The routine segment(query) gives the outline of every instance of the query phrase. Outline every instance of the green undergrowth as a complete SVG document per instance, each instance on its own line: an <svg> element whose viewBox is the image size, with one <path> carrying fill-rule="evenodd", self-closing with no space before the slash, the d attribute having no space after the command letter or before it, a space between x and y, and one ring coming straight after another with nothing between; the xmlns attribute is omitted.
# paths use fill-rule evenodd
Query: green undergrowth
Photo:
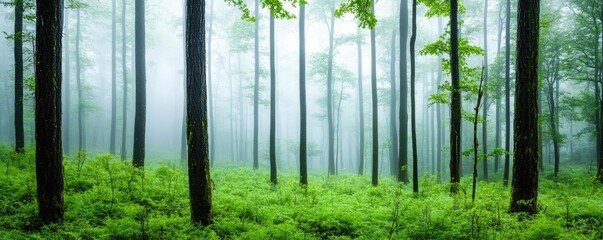
<svg viewBox="0 0 603 240"><path fill-rule="evenodd" d="M89 159L78 167L77 159L68 158L65 162L65 193L66 215L63 223L43 227L36 218L36 191L33 154L17 155L6 150L0 150L2 167L0 181L0 239L603 239L603 194L601 186L592 182L584 170L567 171L557 179L542 178L539 198L540 214L534 217L507 213L510 190L501 186L500 182L479 182L476 204L471 203L468 177L460 184L468 192L453 196L448 195L448 186L431 177L421 179L421 193L414 195L411 186L399 185L391 178L381 178L379 187L371 187L369 176L312 174L307 189L298 186L298 176L292 172L280 175L278 187L268 183L268 171L257 171L244 167L211 170L214 184L213 203L215 210L215 224L204 228L190 224L187 178L178 168L164 167L152 167L143 174L125 162L107 155Z"/></svg>

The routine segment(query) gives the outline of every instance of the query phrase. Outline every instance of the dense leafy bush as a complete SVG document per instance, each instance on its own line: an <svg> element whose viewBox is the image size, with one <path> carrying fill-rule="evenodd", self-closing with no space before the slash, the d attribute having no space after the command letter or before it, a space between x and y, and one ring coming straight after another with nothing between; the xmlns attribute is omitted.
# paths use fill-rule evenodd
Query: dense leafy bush
<svg viewBox="0 0 603 240"><path fill-rule="evenodd" d="M160 164L146 168L145 173L132 167L130 162L124 162L109 155L102 155L88 160L78 167L78 159L66 158L65 163L65 183L66 219L62 224L43 226L37 221L34 157L30 148L26 154L17 155L5 148L0 148L0 158L4 173L0 180L0 239L389 239L603 239L603 191L601 186L591 181L585 169L570 169L557 179L544 175L541 184L539 202L541 213L533 218L508 213L509 189L503 188L499 182L480 182L478 186L478 199L474 205L464 193L454 196L448 194L448 186L440 183L432 176L424 177L421 182L421 193L414 195L409 186L400 185L392 179L383 178L379 187L371 187L369 177L351 175L329 176L322 174L311 175L308 188L299 187L297 174L289 173L280 176L279 186L272 186L268 181L268 173L243 167L213 169L215 218L215 224L204 229L189 224L189 208L186 173L175 167ZM464 179L460 186L469 189L469 179Z"/></svg>

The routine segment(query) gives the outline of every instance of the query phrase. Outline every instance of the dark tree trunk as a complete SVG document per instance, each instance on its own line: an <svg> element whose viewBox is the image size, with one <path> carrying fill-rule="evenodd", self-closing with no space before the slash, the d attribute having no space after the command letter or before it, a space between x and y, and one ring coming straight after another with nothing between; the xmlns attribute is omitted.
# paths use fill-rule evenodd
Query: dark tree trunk
<svg viewBox="0 0 603 240"><path fill-rule="evenodd" d="M299 71L300 105L300 154L300 184L304 185L308 185L307 178L307 136L306 131L307 119L306 103L305 64L306 60L305 59L305 4L300 5L299 24L299 50L300 54L299 63Z"/></svg>
<svg viewBox="0 0 603 240"><path fill-rule="evenodd" d="M211 196L212 190L210 172L207 120L207 93L205 59L205 0L187 0L186 5L186 63L187 85L187 118L188 154L189 158L188 163L189 189L190 193L191 213L191 219L193 223L206 226L213 223L213 213Z"/></svg>
<svg viewBox="0 0 603 240"><path fill-rule="evenodd" d="M496 84L496 93L497 97L495 101L495 119L496 117L495 124L495 148L501 148L501 112L500 114L501 106L501 91L500 84ZM502 15L502 11L503 1L499 1L499 14L498 31L497 52L496 56L498 57L500 53L502 40L503 22ZM500 163L500 156L495 154L494 165L494 172L498 174L498 170Z"/></svg>
<svg viewBox="0 0 603 240"><path fill-rule="evenodd" d="M333 110L333 81L332 74L334 42L334 25L335 21L334 10L334 1L331 6L329 32L329 45L327 73L327 110L328 132L328 171L330 175L336 174L336 170L334 154L335 153L334 138Z"/></svg>
<svg viewBox="0 0 603 240"><path fill-rule="evenodd" d="M514 161L510 212L525 212L531 214L537 213L538 179L538 113L537 109L538 91L538 69L539 23L540 0L519 0L518 7L517 55L516 74L516 91L514 133Z"/></svg>
<svg viewBox="0 0 603 240"><path fill-rule="evenodd" d="M450 149L451 153L450 162L450 179L451 187L450 189L452 193L457 193L459 189L460 177L460 162L461 156L460 152L461 144L461 102L459 62L459 52L458 47L459 43L458 38L458 0L450 0L450 4L451 8L450 13L451 19L450 23L451 27L451 65L452 69L451 73L452 81L451 79L452 90L451 99L450 142Z"/></svg>
<svg viewBox="0 0 603 240"><path fill-rule="evenodd" d="M411 75L410 83L411 105L411 132L412 144L413 172L413 192L418 193L419 186L418 179L418 168L417 147L416 124L415 87L415 75L416 70L415 57L416 30L417 26L416 21L416 13L417 1L413 0L412 5L412 26L410 42L410 53Z"/></svg>
<svg viewBox="0 0 603 240"><path fill-rule="evenodd" d="M552 134L553 149L554 155L554 176L557 177L559 170L559 147L557 126L556 111L556 104L554 96L554 89L553 84L550 80L547 87L548 89L547 93L548 97L548 102L550 117L550 122L549 120L551 134Z"/></svg>
<svg viewBox="0 0 603 240"><path fill-rule="evenodd" d="M510 146L511 136L510 138L511 128L511 122L510 118L511 114L510 95L510 44L510 9L511 7L510 0L507 0L506 15L505 57L505 105L506 109L505 114L505 151L509 152L511 151ZM503 177L503 184L505 187L508 186L509 173L510 167L510 154L505 154L504 170Z"/></svg>
<svg viewBox="0 0 603 240"><path fill-rule="evenodd" d="M275 50L274 21L274 17L271 11L270 16L270 83L271 81L270 88L270 139L270 182L276 185L277 183L276 150L276 86L276 75L275 62Z"/></svg>
<svg viewBox="0 0 603 240"><path fill-rule="evenodd" d="M61 63L62 23L63 0L36 0L36 23L35 80L36 84L35 95L35 119L36 161L37 197L40 218L43 223L55 223L63 220L65 208L63 194L64 186L61 141Z"/></svg>
<svg viewBox="0 0 603 240"><path fill-rule="evenodd" d="M479 110L482 103L482 99L484 95L483 87L484 79L485 69L487 65L482 68L482 76L480 80L480 84L478 90L478 96L476 106L474 109L475 111L473 122L473 167L472 190L472 203L475 202L478 172L478 143L477 133L478 129L478 124Z"/></svg>
<svg viewBox="0 0 603 240"><path fill-rule="evenodd" d="M144 13L145 9L145 0L135 0L135 48L136 94L135 122L134 129L133 165L136 167L144 167L145 163L145 139L146 117L146 88L145 45L145 17Z"/></svg>
<svg viewBox="0 0 603 240"><path fill-rule="evenodd" d="M488 94L483 94L483 107L482 138L482 151L483 155L482 164L482 171L483 179L487 181L488 179L488 162L487 155L488 151L487 142L487 133L488 105ZM488 60L488 30L487 26L488 14L488 0L485 0L484 3L483 33L484 47L484 72L483 77L484 85L488 85L488 67L489 69Z"/></svg>
<svg viewBox="0 0 603 240"><path fill-rule="evenodd" d="M78 96L78 151L80 152L84 151L85 147L85 138L84 113L84 109L83 98L82 93L83 95L83 89L81 75L81 64L80 53L81 51L80 46L81 36L81 32L80 7L76 11L77 16L76 27L76 72L76 80L78 92L77 94Z"/></svg>
<svg viewBox="0 0 603 240"><path fill-rule="evenodd" d="M123 0L122 3L122 37L122 69L123 91L123 95L122 118L122 129L121 152L121 159L125 161L127 154L127 147L126 149L127 143L126 139L127 127L127 114L128 86L127 71L126 56L127 58L126 51L127 47L126 42L126 0Z"/></svg>
<svg viewBox="0 0 603 240"><path fill-rule="evenodd" d="M64 36L65 54L64 52L65 60L64 80L63 93L65 102L63 108L63 116L64 118L62 131L63 129L63 153L67 155L70 153L70 132L71 102L71 98L70 91L71 93L70 72L71 72L70 67L70 34L68 20L64 20ZM69 19L69 12L66 8L64 14L64 19Z"/></svg>
<svg viewBox="0 0 603 240"><path fill-rule="evenodd" d="M14 93L15 98L14 102L15 106L14 125L15 123L15 150L18 154L24 152L24 144L25 146L24 134L23 101L23 25L23 0L16 0L15 3L14 44L15 75L15 95Z"/></svg>
<svg viewBox="0 0 603 240"><path fill-rule="evenodd" d="M358 40L357 38L358 60L358 95L359 117L359 154L359 162L358 175L364 175L365 155L365 146L364 115L364 102L363 98L362 67L362 38L360 28L357 28L357 32Z"/></svg>
<svg viewBox="0 0 603 240"><path fill-rule="evenodd" d="M408 0L401 0L399 17L400 39L400 60L399 64L400 72L400 106L399 115L400 121L399 138L399 153L398 176L398 181L401 182L408 183L408 171L407 167L408 161L408 118L407 105L408 107L407 98L408 94L407 85L408 78L407 73L407 68L408 24Z"/></svg>
<svg viewBox="0 0 603 240"><path fill-rule="evenodd" d="M260 72L259 65L259 0L255 0L255 19L256 17L255 25L254 50L255 64L254 87L254 134L253 139L254 137L253 144L253 169L257 170L259 168L258 151L258 140L259 128L258 123L259 117L259 106L258 108L259 100L259 70Z"/></svg>
<svg viewBox="0 0 603 240"><path fill-rule="evenodd" d="M397 171L398 165L398 140L397 133L398 135L396 120L396 109L397 105L396 82L395 66L396 60L396 29L392 33L390 49L390 108L390 136L391 140L390 159L390 172L393 176L397 176L398 170Z"/></svg>
<svg viewBox="0 0 603 240"><path fill-rule="evenodd" d="M117 119L116 121L117 102L116 97L117 99L117 92L116 87L117 83L116 68L116 36L117 32L116 25L116 0L112 0L112 44L111 56L112 80L111 84L112 98L111 112L112 116L111 115L110 149L110 154L116 154L115 148L116 142L116 125Z"/></svg>
<svg viewBox="0 0 603 240"><path fill-rule="evenodd" d="M372 133L373 143L372 150L372 185L377 187L378 183L378 156L379 152L378 137L378 113L377 90L376 62L376 49L375 32L374 27L371 31L371 69L372 103ZM376 1L372 0L371 10L374 14L374 7Z"/></svg>

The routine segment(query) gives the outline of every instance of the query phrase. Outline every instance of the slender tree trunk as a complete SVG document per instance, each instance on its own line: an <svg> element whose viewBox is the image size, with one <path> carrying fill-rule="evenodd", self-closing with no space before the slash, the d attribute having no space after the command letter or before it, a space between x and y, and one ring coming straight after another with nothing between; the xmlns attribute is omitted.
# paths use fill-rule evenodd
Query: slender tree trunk
<svg viewBox="0 0 603 240"><path fill-rule="evenodd" d="M63 15L62 13L64 5L62 0L36 0L36 22L35 79L36 84L35 95L35 124L36 156L36 171L38 215L44 224L63 221L65 208L63 194L64 186L61 141L61 55Z"/></svg>
<svg viewBox="0 0 603 240"><path fill-rule="evenodd" d="M397 133L398 135L396 120L396 109L397 105L396 82L395 66L396 60L396 35L397 31L393 29L392 34L390 49L390 108L390 136L391 140L390 159L390 171L393 176L397 176L398 170L398 140Z"/></svg>
<svg viewBox="0 0 603 240"><path fill-rule="evenodd" d="M15 127L15 152L19 153L23 153L25 144L24 135L23 101L23 10L23 0L16 0L15 3L14 42L15 77L15 101L14 99L15 109L14 121Z"/></svg>
<svg viewBox="0 0 603 240"><path fill-rule="evenodd" d="M305 64L305 4L300 4L299 25L299 50L300 54L299 61L299 71L300 105L300 174L300 184L304 186L308 184L307 177L307 136L306 129L307 121L306 98L305 73L306 73Z"/></svg>
<svg viewBox="0 0 603 240"><path fill-rule="evenodd" d="M209 29L207 41L207 72L208 90L209 128L209 152L210 166L213 166L215 161L215 152L216 154L215 145L216 138L215 131L215 116L214 109L215 107L213 103L214 98L213 94L212 77L212 46L213 34L214 6L214 0L210 0L210 8ZM202 26L205 27L205 25Z"/></svg>
<svg viewBox="0 0 603 240"><path fill-rule="evenodd" d="M358 155L359 159L359 163L358 174L363 175L364 174L365 146L364 137L365 139L364 122L364 102L363 98L362 63L362 39L361 32L360 28L357 28L357 34L358 40L357 38L358 60L358 95L359 117L359 124L358 128L359 134L359 151Z"/></svg>
<svg viewBox="0 0 603 240"><path fill-rule="evenodd" d="M122 3L122 47L122 69L123 91L123 95L122 118L122 131L121 154L121 159L125 161L127 154L127 147L126 149L127 143L126 139L127 127L127 117L128 87L127 68L126 59L127 55L126 54L127 45L126 44L126 0L123 0Z"/></svg>
<svg viewBox="0 0 603 240"><path fill-rule="evenodd" d="M501 146L501 89L500 84L496 84L496 93L497 97L495 101L495 115L496 121L495 119L496 124L495 129L495 148L500 148ZM499 10L498 35L497 48L497 52L496 56L498 57L500 53L502 40L503 22L502 15L502 11L503 1L501 0L499 3ZM495 154L494 165L494 172L498 174L498 169L500 165L500 156Z"/></svg>
<svg viewBox="0 0 603 240"><path fill-rule="evenodd" d="M378 113L377 90L376 62L376 49L375 32L374 27L371 31L371 75L372 97L372 135L373 139L372 154L372 185L377 187L378 183L378 156L379 152L378 137ZM372 0L371 10L374 14L375 4L376 1Z"/></svg>
<svg viewBox="0 0 603 240"><path fill-rule="evenodd" d="M85 142L84 115L84 108L82 96L83 90L81 75L81 64L80 53L81 51L80 46L81 36L81 32L80 7L76 11L77 18L76 27L76 77L78 93L77 92L78 98L78 152L84 151L85 147Z"/></svg>
<svg viewBox="0 0 603 240"><path fill-rule="evenodd" d="M110 150L110 154L116 154L115 148L116 142L116 126L117 122L116 117L117 109L117 91L116 86L117 88L116 57L116 48L117 43L116 38L117 31L116 26L116 0L112 0L112 38L111 42L112 44L111 57L112 79L111 86L112 96L111 115Z"/></svg>
<svg viewBox="0 0 603 240"><path fill-rule="evenodd" d="M482 68L482 74L478 91L478 96L476 106L474 109L475 111L473 122L473 152L474 156L473 163L473 175L472 182L473 180L472 189L472 203L474 203L476 196L476 192L478 173L478 140L477 136L478 128L478 121L480 105L481 105L484 94L483 88L485 69L487 65Z"/></svg>
<svg viewBox="0 0 603 240"><path fill-rule="evenodd" d="M330 14L329 37L329 45L327 73L327 110L328 132L328 171L330 175L334 175L336 170L334 155L335 150L334 141L334 135L333 112L333 79L332 75L334 39L334 18L335 20L334 11L334 3L330 6L331 10Z"/></svg>
<svg viewBox="0 0 603 240"><path fill-rule="evenodd" d="M146 117L146 91L145 42L145 0L135 0L135 50L136 84L136 107L135 114L134 137L133 160L133 165L136 167L144 167L145 163L145 139Z"/></svg>
<svg viewBox="0 0 603 240"><path fill-rule="evenodd" d="M258 108L259 100L259 70L260 72L259 65L259 0L255 0L255 16L256 20L255 23L254 50L255 64L254 87L254 124L253 157L253 169L257 170L259 168L258 153L258 132L259 124L258 126L259 114L259 106Z"/></svg>
<svg viewBox="0 0 603 240"><path fill-rule="evenodd" d="M436 174L439 181L442 177L443 172L442 169L442 151L444 139L444 129L442 121L442 113L441 104L436 104L437 132L437 141L436 156L437 158L436 163L437 165L436 170ZM439 56L438 61L437 91L438 95L440 93L439 86L443 85L442 84L443 76L442 66L443 68L442 62L442 58ZM443 25L441 16L438 19L438 36L442 36L442 31Z"/></svg>
<svg viewBox="0 0 603 240"><path fill-rule="evenodd" d="M460 177L460 162L461 156L460 152L461 146L460 144L461 140L461 102L459 62L459 52L458 47L459 43L458 36L458 0L450 0L451 11L450 13L451 19L450 23L451 27L451 65L452 69L451 74L452 78L451 82L452 88L451 102L450 145L451 152L450 165L450 180L451 186L450 191L453 193L457 193L459 189Z"/></svg>
<svg viewBox="0 0 603 240"><path fill-rule="evenodd" d="M553 147L554 157L554 174L556 178L558 176L559 166L559 148L557 127L556 110L556 104L554 96L554 90L553 81L559 81L555 79L549 79L547 88L548 88L547 94L548 96L548 102L550 118L550 129L552 136Z"/></svg>
<svg viewBox="0 0 603 240"><path fill-rule="evenodd" d="M506 109L505 114L505 151L510 152L511 130L511 122L510 118L511 114L510 93L510 42L510 9L511 7L510 0L507 0L506 15L505 55L505 105ZM504 170L503 177L503 184L505 187L508 186L509 173L510 167L510 154L505 154Z"/></svg>
<svg viewBox="0 0 603 240"><path fill-rule="evenodd" d="M416 28L417 28L416 20L416 16L417 0L412 0L412 28L410 42L410 53L411 75L410 81L411 107L411 130L413 158L413 192L418 193L419 186L418 185L418 170L417 147L416 124L416 120L415 89L415 73L416 69L415 58Z"/></svg>
<svg viewBox="0 0 603 240"><path fill-rule="evenodd" d="M514 161L510 212L525 212L534 215L538 210L538 143L538 113L537 109L538 89L538 61L540 0L519 0L518 7L517 55L516 74L516 91L514 131Z"/></svg>
<svg viewBox="0 0 603 240"><path fill-rule="evenodd" d="M186 107L187 99L186 93L187 91L187 84L186 61L187 63L186 54L186 29L183 28L183 46L182 44L183 50L183 62L184 66L183 73L183 112L181 130L181 137L180 158L182 166L184 167L187 160L188 160L187 143L186 121L187 111L187 105ZM183 26L186 26L186 6L187 8L186 0L182 0L183 8L183 16L182 22Z"/></svg>
<svg viewBox="0 0 603 240"><path fill-rule="evenodd" d="M70 133L71 101L71 94L70 71L70 35L68 19L69 19L69 10L65 8L64 13L64 18L66 19L64 22L64 40L65 50L64 54L65 58L64 83L63 89L64 99L65 100L63 110L62 108L64 118L63 123L63 149L63 153L67 155L70 153Z"/></svg>
<svg viewBox="0 0 603 240"><path fill-rule="evenodd" d="M244 145L246 141L245 136L244 138L244 133L246 130L244 119L245 117L244 112L243 89L243 82L244 84L243 76L239 75L239 80L238 93L237 91L238 96L239 108L238 107L239 115L239 144L238 142L239 155L238 159L242 162L247 162L246 156L244 152ZM238 68L242 70L241 63L240 52L237 56Z"/></svg>
<svg viewBox="0 0 603 240"><path fill-rule="evenodd" d="M488 179L488 162L487 155L488 151L487 142L487 131L488 109L488 94L483 94L483 107L482 138L482 151L483 155L482 164L483 179L487 181ZM488 0L485 0L484 3L483 33L484 47L484 72L483 77L484 83L487 87L488 81L488 71L489 67L488 60L488 29L487 25L488 15ZM474 150L477 151L477 149Z"/></svg>
<svg viewBox="0 0 603 240"><path fill-rule="evenodd" d="M270 14L270 83L271 81L270 88L270 180L272 184L276 185L277 183L276 150L276 86L276 82L275 55L275 45L274 26L274 17L272 11Z"/></svg>
<svg viewBox="0 0 603 240"><path fill-rule="evenodd" d="M408 114L407 109L408 105L407 100L408 95L407 84L408 79L407 72L407 68L408 24L408 0L401 0L399 16L400 39L400 61L399 66L400 70L400 108L399 112L400 124L399 135L400 139L399 144L399 148L398 181L401 182L408 183L408 171L407 167L408 163Z"/></svg>
<svg viewBox="0 0 603 240"><path fill-rule="evenodd" d="M188 165L189 185L191 209L191 219L193 223L205 226L210 225L213 221L213 213L211 196L212 194L212 184L210 175L210 171L207 120L207 95L205 59L205 0L188 0L186 6L186 46L187 102L187 120L188 152L189 158Z"/></svg>

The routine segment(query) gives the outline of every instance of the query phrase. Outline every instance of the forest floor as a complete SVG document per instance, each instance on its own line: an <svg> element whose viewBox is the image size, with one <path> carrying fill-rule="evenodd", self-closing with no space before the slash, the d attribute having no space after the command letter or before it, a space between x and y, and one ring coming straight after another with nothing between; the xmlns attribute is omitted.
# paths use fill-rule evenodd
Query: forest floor
<svg viewBox="0 0 603 240"><path fill-rule="evenodd" d="M432 177L421 178L420 194L413 194L410 185L401 186L389 177L380 178L379 187L371 187L370 176L311 174L308 188L299 187L296 173L285 173L279 176L278 187L268 183L268 171L255 171L247 167L217 168L212 170L215 223L207 228L196 227L189 223L189 205L186 176L178 168L164 167L149 167L144 176L128 162L106 155L78 163L77 159L68 159L65 163L65 194L66 214L64 223L42 227L36 217L36 200L34 158L33 154L15 155L5 148L0 150L1 175L0 180L0 239L353 239L597 239L603 239L603 186L592 182L585 168L564 168L559 178L554 178L546 171L541 178L539 199L540 213L534 217L507 213L511 190L502 186L501 182L479 182L476 203L472 204L470 190L470 178L464 178L462 184L463 192L455 196L449 194L447 185Z"/></svg>

